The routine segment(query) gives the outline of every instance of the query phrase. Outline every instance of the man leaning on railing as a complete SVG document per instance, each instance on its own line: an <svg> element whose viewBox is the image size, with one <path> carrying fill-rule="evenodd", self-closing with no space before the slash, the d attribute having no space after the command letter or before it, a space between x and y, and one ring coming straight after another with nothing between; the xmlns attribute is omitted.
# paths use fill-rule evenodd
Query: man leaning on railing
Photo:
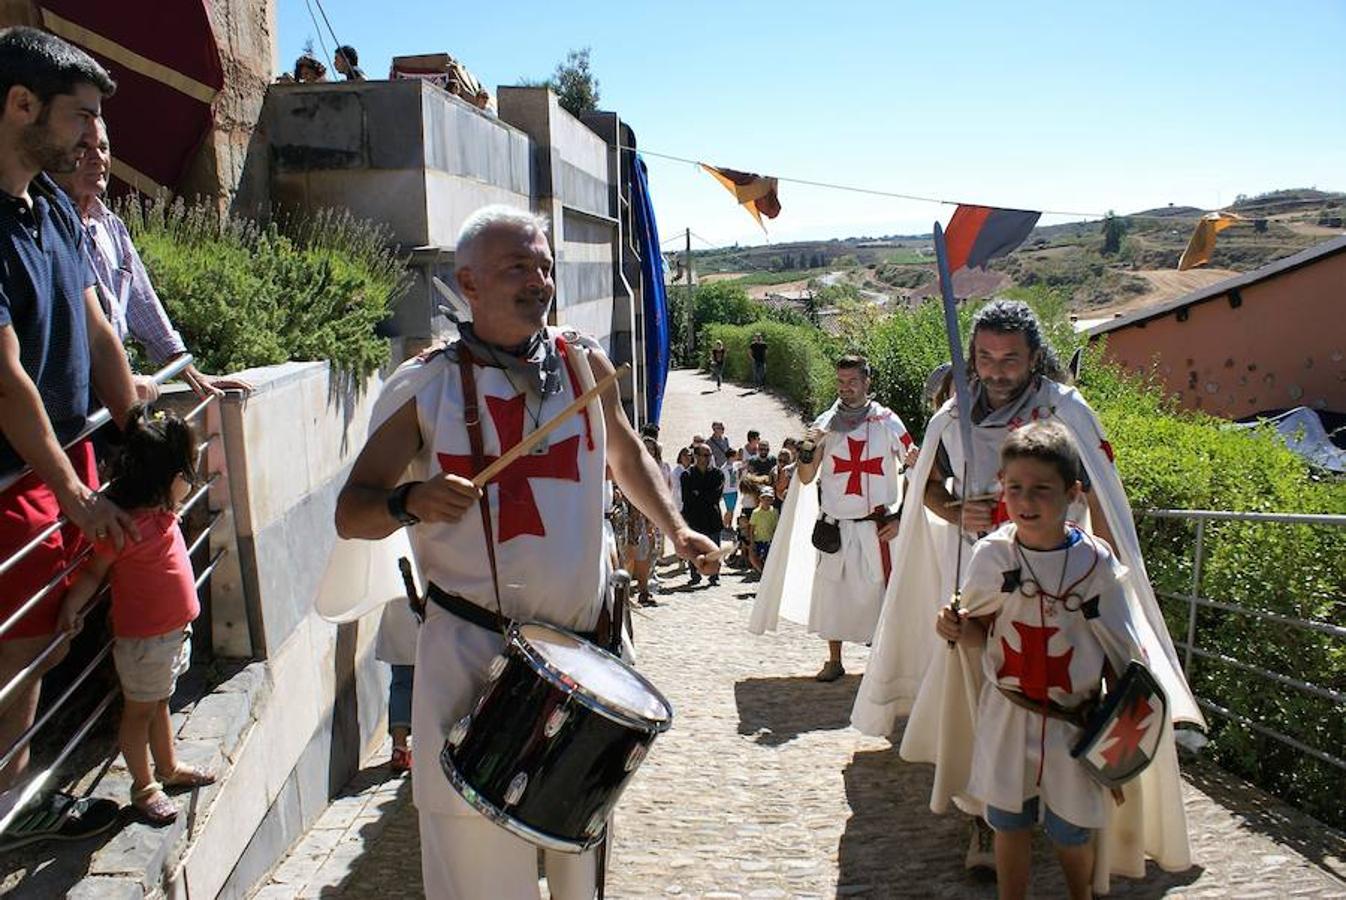
<svg viewBox="0 0 1346 900"><path fill-rule="evenodd" d="M187 346L169 319L123 221L102 202L111 168L110 145L105 121L100 117L96 123L98 134L94 145L86 150L74 170L50 173L53 179L72 199L86 233L85 248L89 255L97 282L95 288L102 306L120 340L136 339L144 348L157 366L187 354ZM251 384L235 378L206 375L189 363L181 376L199 396L219 395L225 390L251 390ZM133 375L137 393L142 402L151 403L159 396L159 386L151 375Z"/></svg>
<svg viewBox="0 0 1346 900"><path fill-rule="evenodd" d="M96 492L97 476L91 446L84 440L63 453L62 446L82 432L89 412L90 388L121 426L136 395L121 344L99 305L83 241L87 239L72 204L42 171L72 171L85 150L96 144L101 101L116 88L106 71L86 54L53 36L29 27L0 31L0 479L31 469L0 494L0 692L0 754L7 755L34 722L43 673L65 652L54 654L11 691L10 684L52 640L63 591L51 590L20 618L15 614L67 567L86 539L105 538L120 548L132 523L126 514ZM110 801L79 801L57 793L43 799L38 813L15 820L2 840L11 844L53 836L76 838L105 829L115 821L116 805ZM0 772L0 818L16 803L28 757L26 745ZM70 523L14 559L63 513Z"/></svg>

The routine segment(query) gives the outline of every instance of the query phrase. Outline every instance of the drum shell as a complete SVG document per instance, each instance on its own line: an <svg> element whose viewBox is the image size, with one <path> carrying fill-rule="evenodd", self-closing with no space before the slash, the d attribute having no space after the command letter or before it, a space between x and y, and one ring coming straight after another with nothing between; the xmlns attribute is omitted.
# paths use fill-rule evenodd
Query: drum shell
<svg viewBox="0 0 1346 900"><path fill-rule="evenodd" d="M526 839L554 849L578 853L601 840L607 820L638 765L664 725L615 720L572 691L540 675L512 640L503 657L503 666L478 699L465 733L456 745L446 744L440 761L464 799L488 817ZM519 774L527 776L526 788L513 804L505 799ZM560 710L565 717L550 736L548 724Z"/></svg>

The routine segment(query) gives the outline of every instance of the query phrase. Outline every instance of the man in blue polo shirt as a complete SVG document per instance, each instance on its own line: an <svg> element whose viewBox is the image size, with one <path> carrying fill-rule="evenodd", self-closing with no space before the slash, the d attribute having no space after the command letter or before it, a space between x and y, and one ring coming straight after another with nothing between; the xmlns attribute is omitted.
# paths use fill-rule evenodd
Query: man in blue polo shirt
<svg viewBox="0 0 1346 900"><path fill-rule="evenodd" d="M117 548L134 535L129 516L95 491L98 476L87 440L62 450L85 427L92 391L121 425L136 396L126 359L93 291L94 276L81 241L86 239L70 200L41 171L71 171L96 138L102 99L116 88L107 73L87 54L47 33L29 27L0 30L0 560L8 560L63 512L71 524L51 535L0 577L0 685L7 685L52 643L62 591L54 589L32 609L20 609L46 584L60 575L82 549L84 540L110 540ZM0 842L13 845L52 836L75 838L109 827L115 819L116 807L55 794L42 798L10 822ZM35 672L30 672L0 707L0 753L5 755L34 720L43 672L64 655L64 645ZM28 754L25 746L0 773L0 822L16 807Z"/></svg>

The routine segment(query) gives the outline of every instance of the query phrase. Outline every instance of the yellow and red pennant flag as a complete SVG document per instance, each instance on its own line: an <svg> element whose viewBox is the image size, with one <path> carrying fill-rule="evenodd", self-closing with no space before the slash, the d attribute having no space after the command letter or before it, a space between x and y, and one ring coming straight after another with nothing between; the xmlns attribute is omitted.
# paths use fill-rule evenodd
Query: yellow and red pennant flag
<svg viewBox="0 0 1346 900"><path fill-rule="evenodd" d="M701 167L733 194L737 202L745 208L765 231L765 227L762 222L762 216L773 219L780 213L781 207L777 192L778 182L776 178L700 163Z"/></svg>
<svg viewBox="0 0 1346 900"><path fill-rule="evenodd" d="M966 268L984 268L991 259L1010 253L1026 239L1038 222L1042 212L1035 211L959 204L945 231L948 265L950 273Z"/></svg>
<svg viewBox="0 0 1346 900"><path fill-rule="evenodd" d="M1209 262L1214 251L1217 234L1229 226L1245 221L1241 216L1226 212L1212 212L1205 215L1199 220L1192 236L1178 263L1178 270L1183 271Z"/></svg>

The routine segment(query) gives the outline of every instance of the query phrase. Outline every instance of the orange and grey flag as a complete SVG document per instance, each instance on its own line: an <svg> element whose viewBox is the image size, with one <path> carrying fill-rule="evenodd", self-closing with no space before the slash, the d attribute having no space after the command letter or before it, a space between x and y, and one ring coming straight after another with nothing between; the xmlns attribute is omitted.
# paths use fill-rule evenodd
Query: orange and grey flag
<svg viewBox="0 0 1346 900"><path fill-rule="evenodd" d="M1032 231L1041 215L1038 211L998 208L960 204L951 218L945 232L949 273L964 269L984 268L991 259L1008 254L1021 244Z"/></svg>
<svg viewBox="0 0 1346 900"><path fill-rule="evenodd" d="M780 213L781 207L777 193L778 179L700 163L701 167L733 194L735 198L754 218L763 229L762 216L773 219Z"/></svg>
<svg viewBox="0 0 1346 900"><path fill-rule="evenodd" d="M1213 254L1217 234L1229 226L1245 221L1240 215L1224 212L1213 212L1205 215L1199 220L1192 236L1178 263L1178 270L1183 271L1209 262Z"/></svg>

